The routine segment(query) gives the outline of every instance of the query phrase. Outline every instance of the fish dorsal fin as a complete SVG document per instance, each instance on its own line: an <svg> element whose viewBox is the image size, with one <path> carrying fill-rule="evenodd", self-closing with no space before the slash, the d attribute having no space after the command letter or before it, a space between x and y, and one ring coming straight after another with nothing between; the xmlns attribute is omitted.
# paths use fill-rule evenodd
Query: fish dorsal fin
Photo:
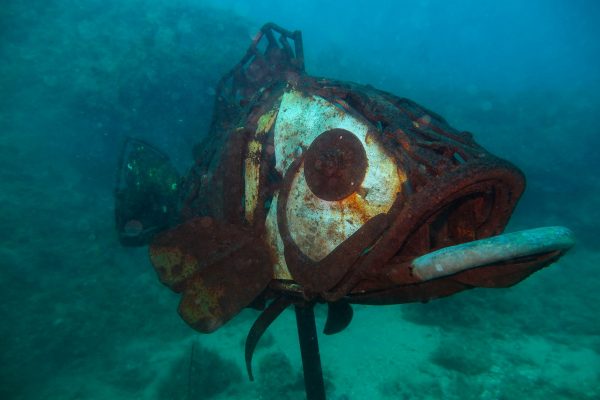
<svg viewBox="0 0 600 400"><path fill-rule="evenodd" d="M150 257L161 281L175 291L183 294L178 310L183 319L196 330L206 333L212 332L229 320L261 294L272 278L272 270L268 253L262 240L250 230L240 226L219 221L209 217L196 217L157 236L150 247Z"/></svg>

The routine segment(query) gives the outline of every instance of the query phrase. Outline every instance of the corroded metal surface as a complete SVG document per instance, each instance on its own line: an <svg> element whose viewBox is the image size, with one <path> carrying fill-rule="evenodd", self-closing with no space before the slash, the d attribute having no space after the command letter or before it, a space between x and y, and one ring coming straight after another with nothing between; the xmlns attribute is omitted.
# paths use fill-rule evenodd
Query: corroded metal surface
<svg viewBox="0 0 600 400"><path fill-rule="evenodd" d="M421 256L413 260L411 264L413 275L423 281L440 278L480 266L523 257L560 250L566 250L574 245L574 236L571 231L563 227L548 227L521 231L469 242L444 248Z"/></svg>
<svg viewBox="0 0 600 400"><path fill-rule="evenodd" d="M196 329L203 332L212 332L252 302L266 287L272 278L267 254L262 239L253 236L251 232L234 225L219 222L209 217L199 217L190 220L158 236L150 247L150 256L161 281L175 291L183 293L178 312L186 322Z"/></svg>
<svg viewBox="0 0 600 400"><path fill-rule="evenodd" d="M368 166L366 153L359 139L352 132L337 128L322 132L310 145L306 153L304 165L304 176L309 189L318 198L328 201L340 201L359 191L365 194L366 190L361 187Z"/></svg>
<svg viewBox="0 0 600 400"><path fill-rule="evenodd" d="M258 119L256 131L253 137L248 140L247 147L247 152L245 158L244 172L245 188L244 196L245 202L244 207L246 220L251 224L254 222L259 200L260 183L260 170L263 151L273 154L273 145L264 144L265 137L272 128L277 116L277 109L272 109L265 113Z"/></svg>
<svg viewBox="0 0 600 400"><path fill-rule="evenodd" d="M117 219L119 231L126 244L139 245L151 241L150 256L162 282L182 295L179 312L191 326L206 333L215 330L245 307L264 307L270 300L283 298L277 303L321 301L338 304L333 332L350 321L351 315L346 306L351 303L388 304L430 300L474 287L507 287L555 261L566 252L569 246L539 246L529 254L504 252L505 258L479 260L457 269L448 268L447 274L429 274L433 269L415 271L412 262L428 253L501 234L524 189L525 179L519 168L497 157L477 144L470 133L454 129L439 115L411 101L364 85L312 77L305 73L301 35L267 23L256 36L244 58L219 82L211 131L194 149L195 162L184 178L168 184L153 181L136 183L153 175L140 171L119 175L140 177L118 185ZM128 151L122 158L121 165L142 165L136 151ZM176 177L167 159L154 157L164 176ZM160 204L168 204L168 217L147 211L161 211ZM150 220L157 228L141 236Z"/></svg>

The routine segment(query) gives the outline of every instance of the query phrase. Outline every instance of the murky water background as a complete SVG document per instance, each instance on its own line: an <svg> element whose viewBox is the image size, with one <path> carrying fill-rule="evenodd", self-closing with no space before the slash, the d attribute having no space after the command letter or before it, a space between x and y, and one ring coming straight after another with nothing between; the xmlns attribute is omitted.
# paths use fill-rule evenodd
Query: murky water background
<svg viewBox="0 0 600 400"><path fill-rule="evenodd" d="M330 399L515 399L591 399L600 397L600 287L598 225L600 218L600 97L599 6L593 1L413 1L409 2L347 1L322 5L317 1L88 1L60 0L23 2L6 0L0 8L0 322L0 397L4 399L260 399L304 398L293 312L287 312L273 324L255 354L256 382L248 383L243 367L243 340L257 313L249 309L211 336L195 333L180 320L175 310L179 298L159 283L143 249L120 248L113 227L113 184L118 146L127 135L143 138L168 151L183 172L191 160L189 149L208 129L217 79L240 59L256 30L267 21L303 31L307 71L311 74L361 82L413 99L444 116L454 127L474 132L478 142L524 169L529 185L508 229L560 224L574 229L579 245L557 264L506 290L475 290L427 304L356 308L353 323L344 333L319 339ZM318 326L322 326L326 310L318 309Z"/></svg>

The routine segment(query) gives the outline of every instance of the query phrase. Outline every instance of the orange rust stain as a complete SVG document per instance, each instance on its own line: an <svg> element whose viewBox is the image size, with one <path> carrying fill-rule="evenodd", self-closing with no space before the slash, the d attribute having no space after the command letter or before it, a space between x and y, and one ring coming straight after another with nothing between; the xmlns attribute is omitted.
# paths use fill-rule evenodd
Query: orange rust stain
<svg viewBox="0 0 600 400"><path fill-rule="evenodd" d="M350 211L353 215L357 215L360 219L363 224L367 222L370 218L368 211L365 204L365 200L363 200L356 192L341 200L342 207Z"/></svg>
<svg viewBox="0 0 600 400"><path fill-rule="evenodd" d="M323 226L327 226L327 234L325 238L325 242L321 245L327 246L327 242L332 243L330 242L340 243L347 239L343 228L344 212L343 207L341 210L342 214L342 218L335 223L329 224L323 224Z"/></svg>
<svg viewBox="0 0 600 400"><path fill-rule="evenodd" d="M402 138L401 137L400 142L405 151L409 151L411 150L411 146L409 141L404 138Z"/></svg>
<svg viewBox="0 0 600 400"><path fill-rule="evenodd" d="M220 288L207 286L201 276L196 275L190 280L190 284L185 292L180 304L180 311L185 320L191 323L195 323L204 318L214 319L218 319L222 318L222 310L220 304L221 299L224 295L224 291Z"/></svg>
<svg viewBox="0 0 600 400"><path fill-rule="evenodd" d="M344 110L339 108L332 104L334 106L327 109L323 111L323 116L327 118L343 117L348 113ZM330 104L332 103L327 102Z"/></svg>
<svg viewBox="0 0 600 400"><path fill-rule="evenodd" d="M427 115L424 115L418 119L417 120L416 122L421 126L427 127L428 126L431 124L431 116Z"/></svg>
<svg viewBox="0 0 600 400"><path fill-rule="evenodd" d="M399 136L398 140L403 148L407 151L410 151L411 146L406 134L403 130L399 128L395 132L397 136Z"/></svg>
<svg viewBox="0 0 600 400"><path fill-rule="evenodd" d="M339 98L336 98L335 101L337 103L341 106L346 110L350 109L350 107L347 102Z"/></svg>
<svg viewBox="0 0 600 400"><path fill-rule="evenodd" d="M304 202L307 203L311 203L314 199L314 194L312 192L306 191L304 195Z"/></svg>
<svg viewBox="0 0 600 400"><path fill-rule="evenodd" d="M175 284L181 281L182 279L179 272L181 271L183 259L184 258L178 248L160 247L159 248L151 246L150 249L150 255L151 261L160 275L162 280L169 285Z"/></svg>
<svg viewBox="0 0 600 400"><path fill-rule="evenodd" d="M180 249L173 247L150 247L150 257L152 262L164 283L171 286L176 285L182 282L194 273L198 268L198 262L195 257L189 254L184 254Z"/></svg>

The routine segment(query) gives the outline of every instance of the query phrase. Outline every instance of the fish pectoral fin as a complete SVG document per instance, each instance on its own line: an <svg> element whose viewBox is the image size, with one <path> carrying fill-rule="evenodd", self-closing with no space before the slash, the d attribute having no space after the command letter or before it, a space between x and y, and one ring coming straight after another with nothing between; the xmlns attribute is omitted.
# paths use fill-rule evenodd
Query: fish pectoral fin
<svg viewBox="0 0 600 400"><path fill-rule="evenodd" d="M254 377L252 371L252 360L255 349L260 339L274 320L292 303L291 299L286 296L280 296L271 302L267 308L262 312L249 331L245 344L245 359L247 371L250 380L253 381Z"/></svg>
<svg viewBox="0 0 600 400"><path fill-rule="evenodd" d="M262 293L272 278L272 269L267 250L262 240L244 227L223 222L207 217L197 217L158 235L150 246L150 257L161 281L175 291L183 294L178 310L183 319L196 330L206 333L214 331L246 307Z"/></svg>
<svg viewBox="0 0 600 400"><path fill-rule="evenodd" d="M350 323L353 317L353 310L350 304L343 300L341 300L336 302L328 303L328 314L323 333L327 335L330 335L338 333L344 330Z"/></svg>

